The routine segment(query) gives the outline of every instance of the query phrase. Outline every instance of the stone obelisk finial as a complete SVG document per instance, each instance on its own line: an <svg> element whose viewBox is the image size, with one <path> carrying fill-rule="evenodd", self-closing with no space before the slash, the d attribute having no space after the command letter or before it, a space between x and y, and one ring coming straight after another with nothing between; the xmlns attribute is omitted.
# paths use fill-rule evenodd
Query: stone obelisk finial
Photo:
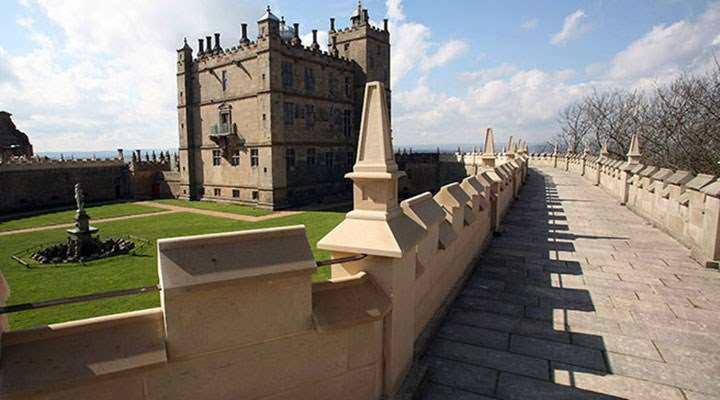
<svg viewBox="0 0 720 400"><path fill-rule="evenodd" d="M414 246L424 233L413 221L403 214L398 204L398 179L405 175L396 165L391 139L391 132L385 86L380 82L371 82L366 85L359 138L357 159L352 171L345 176L353 180L354 208L339 225L318 242L318 248L333 251L366 254L396 258L400 258L410 246Z"/></svg>
<svg viewBox="0 0 720 400"><path fill-rule="evenodd" d="M482 162L482 166L488 168L494 168L495 164L494 134L492 128L487 128L486 135L483 153L481 157Z"/></svg>
<svg viewBox="0 0 720 400"><path fill-rule="evenodd" d="M641 155L640 150L639 139L638 134L634 134L631 139L630 148L627 154L628 160L628 164L639 164Z"/></svg>
<svg viewBox="0 0 720 400"><path fill-rule="evenodd" d="M600 154L601 158L605 159L609 157L608 141L603 142L603 143Z"/></svg>
<svg viewBox="0 0 720 400"><path fill-rule="evenodd" d="M510 136L506 147L506 155L507 159L514 159L515 155L514 152L515 148L514 147L513 136Z"/></svg>

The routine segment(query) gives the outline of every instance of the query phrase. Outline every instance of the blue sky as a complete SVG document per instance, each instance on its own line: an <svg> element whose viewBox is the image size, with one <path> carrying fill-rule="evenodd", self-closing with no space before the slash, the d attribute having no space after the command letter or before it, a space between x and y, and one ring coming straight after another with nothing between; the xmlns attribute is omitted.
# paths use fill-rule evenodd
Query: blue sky
<svg viewBox="0 0 720 400"><path fill-rule="evenodd" d="M481 143L484 129L493 127L500 142L509 135L522 136L533 142L545 140L557 131L556 114L564 107L595 89L604 90L619 88L648 90L684 72L697 73L709 67L720 49L720 3L708 1L483 1L365 0L371 19L379 25L384 17L390 18L392 49L393 126L395 145L458 143ZM116 148L172 148L177 146L175 99L175 51L185 35L194 46L197 38L219 30L227 47L239 38L240 22L249 22L252 36L257 18L263 13L265 1L214 0L201 2L125 0L5 0L0 18L0 108L13 113L16 124L29 134L38 151L105 150ZM270 1L275 13L301 25L302 34L316 27L325 39L329 16L334 16L344 26L356 1L277 1Z"/></svg>

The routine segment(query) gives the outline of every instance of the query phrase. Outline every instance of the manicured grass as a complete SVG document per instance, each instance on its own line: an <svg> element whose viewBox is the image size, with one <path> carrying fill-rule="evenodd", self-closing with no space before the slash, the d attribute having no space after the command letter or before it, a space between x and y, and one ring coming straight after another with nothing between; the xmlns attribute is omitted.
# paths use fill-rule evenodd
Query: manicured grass
<svg viewBox="0 0 720 400"><path fill-rule="evenodd" d="M37 215L4 221L0 221L0 232L6 231L62 224L70 224L74 223L75 210L69 210L67 211L53 212ZM114 204L94 206L89 206L85 209L92 219L99 219L117 217L140 214L160 212L165 210L154 207L131 203Z"/></svg>
<svg viewBox="0 0 720 400"><path fill-rule="evenodd" d="M316 259L329 258L329 253L315 249L317 241L341 221L345 214L336 212L307 212L300 214L258 222L244 222L190 213L178 213L104 223L101 227L101 235L123 236L132 235L144 238L150 242L135 255L128 255L90 262L84 265L72 265L25 268L8 257L28 248L65 239L66 235L63 229L19 234L0 237L0 268L10 286L11 294L8 305L113 290L153 285L158 283L157 266L156 239L163 238L301 224L306 226L308 237ZM54 323L159 306L159 293L126 297L33 310L9 315L12 329L21 329ZM316 271L314 280L327 279L329 272L327 268Z"/></svg>
<svg viewBox="0 0 720 400"><path fill-rule="evenodd" d="M262 216L272 214L271 210L262 209L233 203L224 203L208 201L191 201L175 199L165 199L161 200L156 200L156 202L169 205L206 210L223 212L251 216Z"/></svg>

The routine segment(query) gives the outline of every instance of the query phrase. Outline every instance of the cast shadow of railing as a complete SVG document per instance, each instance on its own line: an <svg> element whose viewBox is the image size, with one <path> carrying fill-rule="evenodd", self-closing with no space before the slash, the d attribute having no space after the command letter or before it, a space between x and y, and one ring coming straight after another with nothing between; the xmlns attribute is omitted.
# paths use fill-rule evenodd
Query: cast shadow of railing
<svg viewBox="0 0 720 400"><path fill-rule="evenodd" d="M575 239L606 239L589 235L576 235L570 231L553 179L531 168L524 191L503 220L503 236L495 237L467 284L455 301L426 354L430 386L439 386L451 391L458 390L504 399L527 398L573 398L616 399L616 397L578 388L575 381L577 374L607 375L611 373L606 362L604 341L601 335L590 334L569 324L569 318L594 317L595 306L591 293L583 288L581 263L573 259ZM436 398L426 390L420 398Z"/></svg>

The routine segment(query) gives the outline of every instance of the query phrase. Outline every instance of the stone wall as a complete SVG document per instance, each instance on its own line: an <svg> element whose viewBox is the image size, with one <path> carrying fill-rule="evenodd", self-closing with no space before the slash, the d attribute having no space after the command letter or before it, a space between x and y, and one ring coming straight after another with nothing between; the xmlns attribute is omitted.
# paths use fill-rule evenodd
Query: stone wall
<svg viewBox="0 0 720 400"><path fill-rule="evenodd" d="M74 185L81 182L86 195L86 201L91 202L109 201L126 198L131 195L129 170L123 161L114 159L102 160L37 160L31 159L0 163L0 186L3 194L0 198L0 213L16 212L74 204Z"/></svg>
<svg viewBox="0 0 720 400"><path fill-rule="evenodd" d="M720 183L715 176L703 174L694 174L687 171L675 171L663 168L590 155L565 154L561 155L543 154L531 154L529 161L529 165L552 166L583 176L594 184L602 187L612 194L623 204L678 240L692 250L692 256L704 265L717 267L720 256Z"/></svg>
<svg viewBox="0 0 720 400"><path fill-rule="evenodd" d="M361 261L336 265L332 281L312 284L311 276L315 265L303 226L162 240L158 244L162 308L57 324L45 328L7 332L2 336L0 396L5 399L91 399L114 398L121 392L124 399L266 399L326 398L377 399L396 388L412 359L413 342L469 269L488 241L493 231L493 210L505 210L513 198L514 182L522 182L522 168L510 166L511 175L499 180L500 167L443 187L434 197L428 192L402 202L401 209L423 232L416 246L391 266L387 257L370 256ZM408 324L394 331L400 311ZM399 275L393 283L385 280L388 272ZM388 355L389 347L407 349Z"/></svg>
<svg viewBox="0 0 720 400"><path fill-rule="evenodd" d="M332 258L364 255L354 261L337 260L330 281L313 283L311 276L316 267L304 227L298 226L160 240L158 246L161 308L53 325L47 328L6 332L2 337L0 396L4 399L105 399L121 397L125 399L377 399L393 397L412 363L416 340L470 271L524 182L527 170L524 154L442 187L435 195L426 192L398 204L397 180L402 174L393 161L387 106L382 85L370 84L366 95L358 161L350 175L354 184L354 209L341 224L319 241L318 247L332 252ZM0 284L0 304L7 290Z"/></svg>

